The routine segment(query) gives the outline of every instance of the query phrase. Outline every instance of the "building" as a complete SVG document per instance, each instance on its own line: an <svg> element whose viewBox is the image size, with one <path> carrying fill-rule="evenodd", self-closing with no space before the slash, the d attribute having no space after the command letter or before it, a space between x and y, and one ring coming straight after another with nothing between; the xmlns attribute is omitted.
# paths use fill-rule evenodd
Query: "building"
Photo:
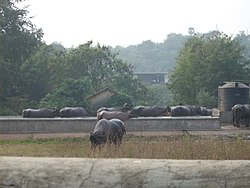
<svg viewBox="0 0 250 188"><path fill-rule="evenodd" d="M138 78L137 79L142 81L143 83L147 85L156 84L164 84L168 82L168 74L165 72L134 72L134 78Z"/></svg>

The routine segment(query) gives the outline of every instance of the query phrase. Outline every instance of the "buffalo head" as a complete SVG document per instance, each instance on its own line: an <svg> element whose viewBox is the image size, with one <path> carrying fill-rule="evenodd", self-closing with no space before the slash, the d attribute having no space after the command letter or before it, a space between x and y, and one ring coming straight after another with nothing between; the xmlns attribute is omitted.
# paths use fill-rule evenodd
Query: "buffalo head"
<svg viewBox="0 0 250 188"><path fill-rule="evenodd" d="M105 144L107 141L107 140L106 136L98 132L91 132L90 135L89 140L91 143L91 148L93 148L93 149L97 147L97 146L101 146Z"/></svg>

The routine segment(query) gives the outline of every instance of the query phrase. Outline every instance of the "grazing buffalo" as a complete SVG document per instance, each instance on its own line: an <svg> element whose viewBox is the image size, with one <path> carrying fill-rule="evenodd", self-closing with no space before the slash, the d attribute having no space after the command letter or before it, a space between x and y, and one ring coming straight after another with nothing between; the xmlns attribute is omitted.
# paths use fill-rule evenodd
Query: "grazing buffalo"
<svg viewBox="0 0 250 188"><path fill-rule="evenodd" d="M194 106L173 106L175 107L171 107L171 111L170 115L174 117L181 116L197 116L201 114L201 111L200 107Z"/></svg>
<svg viewBox="0 0 250 188"><path fill-rule="evenodd" d="M88 113L84 108L80 107L66 107L60 110L60 116L63 118L78 117L85 117L90 115Z"/></svg>
<svg viewBox="0 0 250 188"><path fill-rule="evenodd" d="M149 107L141 106L137 106L139 107L135 107L132 111L133 113L139 117L151 117L166 116L170 111L170 107L163 107L157 106Z"/></svg>
<svg viewBox="0 0 250 188"><path fill-rule="evenodd" d="M22 112L22 117L27 118L51 118L58 117L59 115L59 110L56 108L52 109L42 108L40 109L24 109Z"/></svg>
<svg viewBox="0 0 250 188"><path fill-rule="evenodd" d="M245 122L245 126L247 127L249 126L250 110L250 105L248 104L237 104L232 107L233 121L233 125L237 127L241 126L240 125L239 122L242 118Z"/></svg>
<svg viewBox="0 0 250 188"><path fill-rule="evenodd" d="M118 119L124 122L130 119L131 118L137 117L134 113L130 111L131 112L127 112L113 111L102 111L98 113L97 114L97 120L104 119L110 120L111 119Z"/></svg>
<svg viewBox="0 0 250 188"><path fill-rule="evenodd" d="M123 135L126 133L124 125L124 123L118 119L107 120L105 119L100 119L96 124L93 132L90 133L89 141L90 139L92 149L96 148L97 146L101 146L108 142L108 144L111 144L112 143L116 145L118 144L119 145L121 144Z"/></svg>
<svg viewBox="0 0 250 188"><path fill-rule="evenodd" d="M120 145L122 141L123 137L123 135L127 134L126 133L126 131L125 127L124 122L119 119L112 119L108 121L112 122L111 123L113 128L115 128L115 130L116 130L114 135L118 136L117 137L117 143ZM118 125L119 127L116 126ZM114 143L116 143L115 141Z"/></svg>
<svg viewBox="0 0 250 188"><path fill-rule="evenodd" d="M97 114L98 113L102 111L114 111L129 112L127 111L132 110L133 106L134 105L130 104L125 103L122 107L114 107L108 108L106 107L102 107L97 110Z"/></svg>

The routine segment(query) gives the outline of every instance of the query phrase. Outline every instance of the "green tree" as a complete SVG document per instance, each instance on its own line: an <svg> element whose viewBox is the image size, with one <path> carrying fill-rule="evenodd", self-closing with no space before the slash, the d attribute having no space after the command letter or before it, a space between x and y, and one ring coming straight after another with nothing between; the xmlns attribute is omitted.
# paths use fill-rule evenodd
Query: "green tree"
<svg viewBox="0 0 250 188"><path fill-rule="evenodd" d="M132 102L134 105L143 103L143 104L147 103L148 91L148 89L137 79L133 78L133 76L132 72L128 74L116 74L111 81L108 86L108 87L115 88L115 90L119 92L127 95L131 97Z"/></svg>
<svg viewBox="0 0 250 188"><path fill-rule="evenodd" d="M22 93L24 93L27 99L38 102L49 92L55 88L66 78L68 74L65 62L66 53L64 48L59 49L53 45L46 45L44 44L28 59L23 64L21 68L23 81L22 88Z"/></svg>
<svg viewBox="0 0 250 188"><path fill-rule="evenodd" d="M116 94L118 95L111 96L109 100L107 102L106 106L109 107L115 107L119 106L120 107L124 105L125 103L130 104L132 104L132 100L131 99L128 95L120 93Z"/></svg>
<svg viewBox="0 0 250 188"><path fill-rule="evenodd" d="M88 42L88 43L81 45L77 48L73 49L69 52L67 60L69 68L69 72L71 72L71 78L74 79L82 78L86 78L90 81L91 89L90 87L91 92L96 92L110 85L111 82L118 76L123 77L128 75L132 78L132 66L128 64L117 58L117 53L112 53L110 47L97 44L97 46L92 46L92 41Z"/></svg>
<svg viewBox="0 0 250 188"><path fill-rule="evenodd" d="M22 75L21 66L25 61L38 47L41 43L41 39L43 34L41 29L36 29L30 20L31 19L27 16L28 12L25 8L23 9L18 8L16 5L19 1L15 0L0 0L0 68L1 72L0 77L0 100L1 106L5 106L9 104L13 101L17 102L17 100L12 100L14 96L15 98L23 100L19 97L22 96L21 90L23 82ZM18 104L14 105L17 106Z"/></svg>
<svg viewBox="0 0 250 188"><path fill-rule="evenodd" d="M169 86L174 96L175 103L194 104L198 104L202 93L206 93L205 97L211 98L210 105L214 103L214 98L217 98L217 89L220 82L235 80L244 80L248 79L249 73L248 67L250 62L245 57L244 53L245 49L240 43L231 37L217 31L216 32L212 32L202 36L194 36L186 42L178 57L176 66L170 78Z"/></svg>
<svg viewBox="0 0 250 188"><path fill-rule="evenodd" d="M91 86L89 86L89 82L86 80L78 79L80 80L66 79L55 89L46 95L46 97L42 99L40 103L40 107L52 107L50 108L56 107L60 108L68 106L79 106L83 107L87 109L89 108L89 104L87 100L86 99L90 94L89 90L87 89Z"/></svg>
<svg viewBox="0 0 250 188"><path fill-rule="evenodd" d="M91 82L92 87L94 91L98 91L106 86L107 86L114 76L118 74L120 75L124 75L129 74L132 70L131 71L131 66L125 63L121 60L117 58L117 54L113 53L110 51L110 47L97 45L97 47L93 48L92 51L90 60L88 63L87 75Z"/></svg>
<svg viewBox="0 0 250 188"><path fill-rule="evenodd" d="M171 106L173 102L172 99L172 94L168 87L164 84L155 84L153 85L147 86L147 88L149 91L149 96L147 98L149 99L147 99L150 106L156 105L163 106Z"/></svg>
<svg viewBox="0 0 250 188"><path fill-rule="evenodd" d="M239 40L239 43L245 46L247 50L245 51L247 59L248 58L250 58L250 35L245 33L244 31L240 31L236 36L235 38L238 42Z"/></svg>

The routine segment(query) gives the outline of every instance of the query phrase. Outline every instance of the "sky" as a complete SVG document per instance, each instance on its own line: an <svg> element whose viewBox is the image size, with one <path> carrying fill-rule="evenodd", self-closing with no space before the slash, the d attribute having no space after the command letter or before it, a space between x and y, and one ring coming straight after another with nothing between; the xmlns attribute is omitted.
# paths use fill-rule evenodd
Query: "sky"
<svg viewBox="0 0 250 188"><path fill-rule="evenodd" d="M203 33L215 30L218 30L232 36L236 34L240 31L245 31L248 35L250 31L250 0L26 0L22 5L28 5L29 16L34 16L31 20L38 28L42 28L44 35L43 40L48 44L55 42L61 43L64 47L76 47L91 40L95 43L114 47L119 46L125 47L142 43L144 41L150 40L157 43L163 43L169 33L179 33L184 35L188 35L188 28L193 27L196 32Z"/></svg>

